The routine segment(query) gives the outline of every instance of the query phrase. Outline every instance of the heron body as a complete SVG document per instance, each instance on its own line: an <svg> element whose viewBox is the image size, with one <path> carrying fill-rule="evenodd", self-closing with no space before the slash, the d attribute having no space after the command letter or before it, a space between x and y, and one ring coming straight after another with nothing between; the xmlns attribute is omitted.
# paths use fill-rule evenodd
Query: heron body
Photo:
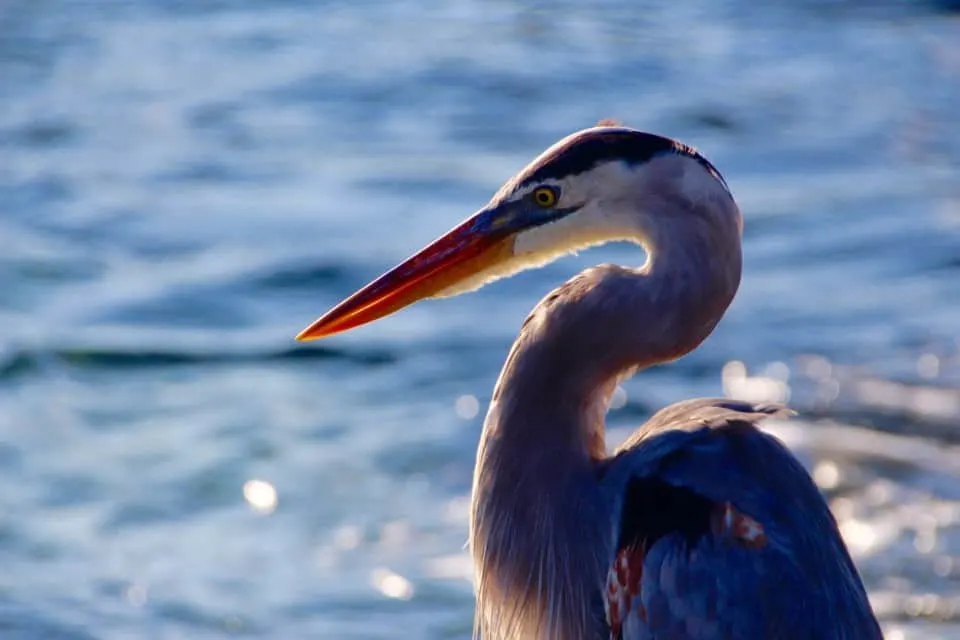
<svg viewBox="0 0 960 640"><path fill-rule="evenodd" d="M726 184L714 166L695 150L670 139L618 126L598 126L573 134L554 145L512 178L478 213L331 310L297 337L316 339L375 320L423 298L458 294L581 248L613 240L629 240L644 247L648 260L638 269L605 264L588 269L548 294L526 319L497 381L481 437L473 483L470 537L477 595L476 634L485 640L808 639L870 639L882 637L862 583L824 499L802 466L778 440L756 427L763 418L789 413L784 407L714 399L689 400L662 409L610 456L605 444L604 417L616 383L639 369L674 360L696 348L714 329L736 294L741 274L741 214Z"/></svg>

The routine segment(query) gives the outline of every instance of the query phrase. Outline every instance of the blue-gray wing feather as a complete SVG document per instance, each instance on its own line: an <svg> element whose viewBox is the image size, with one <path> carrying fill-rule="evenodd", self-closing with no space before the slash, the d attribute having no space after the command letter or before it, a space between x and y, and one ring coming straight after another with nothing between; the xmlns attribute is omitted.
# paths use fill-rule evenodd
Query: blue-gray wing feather
<svg viewBox="0 0 960 640"><path fill-rule="evenodd" d="M860 578L823 497L799 462L778 440L754 426L762 418L787 412L782 407L713 399L680 402L658 413L620 448L604 470L604 488L619 496L617 553L634 548L643 567L639 591L628 612L622 612L621 640L703 640L776 638L787 640L832 638L865 640L883 638ZM763 526L762 544L753 544L724 533L715 526L726 504Z"/></svg>

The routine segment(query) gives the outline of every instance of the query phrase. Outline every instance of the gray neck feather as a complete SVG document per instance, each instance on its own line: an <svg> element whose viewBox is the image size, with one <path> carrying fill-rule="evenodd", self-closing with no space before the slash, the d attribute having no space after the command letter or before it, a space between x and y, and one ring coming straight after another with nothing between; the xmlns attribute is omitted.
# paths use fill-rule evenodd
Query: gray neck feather
<svg viewBox="0 0 960 640"><path fill-rule="evenodd" d="M675 197L647 198L635 240L647 248L650 260L641 270L605 265L586 270L545 297L527 319L500 375L482 435L475 474L470 546L476 568L478 634L485 640L524 638L580 639L601 638L604 630L600 598L616 530L609 499L600 494L594 464L605 456L604 419L609 397L619 380L639 368L675 359L695 348L709 335L733 299L741 274L740 216L726 191L719 205L716 198L697 203ZM727 207L729 215L717 215L717 206Z"/></svg>

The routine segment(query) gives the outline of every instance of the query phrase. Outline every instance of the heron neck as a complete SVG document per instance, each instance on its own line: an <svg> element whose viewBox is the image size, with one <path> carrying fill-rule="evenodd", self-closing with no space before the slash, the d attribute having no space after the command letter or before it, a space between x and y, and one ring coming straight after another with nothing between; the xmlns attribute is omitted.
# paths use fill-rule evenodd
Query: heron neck
<svg viewBox="0 0 960 640"><path fill-rule="evenodd" d="M604 419L610 397L618 382L637 370L679 358L696 348L710 335L732 301L739 286L742 265L739 225L719 226L705 223L664 226L635 239L648 249L648 261L640 270L611 265L589 268L541 300L524 324L502 371L494 393L495 419L485 426L505 439L520 438L566 446L571 456L593 461L605 456Z"/></svg>
<svg viewBox="0 0 960 640"><path fill-rule="evenodd" d="M596 477L596 463L607 456L603 423L609 399L620 378L636 369L679 357L702 342L720 319L736 292L740 276L739 229L688 228L670 243L645 234L651 260L641 269L604 266L587 270L546 297L526 321L510 353L496 387L484 427L475 471L471 523L471 548L477 570L478 619L487 637L564 637L556 632L541 633L545 629L571 629L571 638L594 637L592 630L602 629L602 605L594 601L608 555L609 527L613 507L601 493Z"/></svg>

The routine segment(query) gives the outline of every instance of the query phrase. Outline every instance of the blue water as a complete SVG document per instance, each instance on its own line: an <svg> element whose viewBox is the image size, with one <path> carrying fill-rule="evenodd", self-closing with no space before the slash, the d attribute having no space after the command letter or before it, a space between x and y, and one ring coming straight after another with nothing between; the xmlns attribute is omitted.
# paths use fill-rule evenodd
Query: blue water
<svg viewBox="0 0 960 640"><path fill-rule="evenodd" d="M775 8L736 2L433 2L8 0L0 6L0 633L5 638L467 638L471 627L472 595L466 558L466 502L480 421L498 369L526 311L551 287L592 262L642 262L635 247L606 246L460 298L423 303L387 320L306 349L291 337L335 302L481 206L499 184L555 139L607 116L699 146L724 173L745 213L745 275L739 298L715 334L693 355L628 381L609 416L615 442L658 407L684 397L719 394L790 401L802 416L770 427L796 450L829 497L890 638L955 638L960 631L960 23L945 3L792 1Z"/></svg>

